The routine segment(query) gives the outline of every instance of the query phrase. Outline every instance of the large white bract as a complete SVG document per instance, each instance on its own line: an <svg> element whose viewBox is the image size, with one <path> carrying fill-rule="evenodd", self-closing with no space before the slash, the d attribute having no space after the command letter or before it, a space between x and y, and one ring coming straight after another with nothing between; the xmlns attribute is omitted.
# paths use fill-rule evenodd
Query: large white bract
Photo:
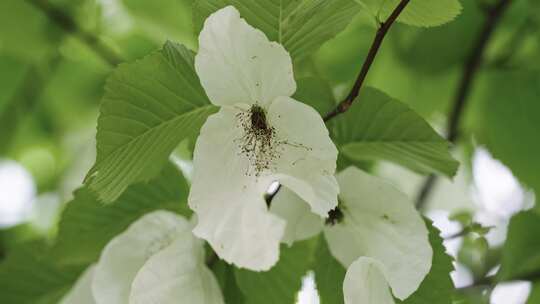
<svg viewBox="0 0 540 304"><path fill-rule="evenodd" d="M318 215L310 211L308 204L304 203L300 197L288 189L282 188L277 192L272 201L270 209L272 213L277 215L286 221L286 225L284 234L282 238L282 242L290 246L292 246L294 242L308 239L315 236L321 232L324 224L324 219Z"/></svg>
<svg viewBox="0 0 540 304"><path fill-rule="evenodd" d="M191 231L192 225L182 217L167 211L156 211L146 215L131 225L128 229L111 240L104 249L98 262L95 266L91 266L81 277L73 289L64 299L62 304L78 304L83 303L94 304L177 304L181 303L190 304L225 304L218 284L212 273L205 264L203 244L202 240L195 238Z"/></svg>
<svg viewBox="0 0 540 304"><path fill-rule="evenodd" d="M428 237L428 231L420 215L406 196L389 184L354 167L350 167L337 175L340 188L340 209L343 215L341 222L322 228L332 254L344 267L348 268L343 286L345 304L394 304L393 296L403 300L415 292L431 269L433 252ZM296 210L288 218L287 231L293 231L288 236L289 242L300 239L305 235L313 235L319 224L312 220L306 221L308 214L301 215L303 201L296 196L275 196L273 204L287 206L289 210Z"/></svg>
<svg viewBox="0 0 540 304"><path fill-rule="evenodd" d="M193 233L209 242L219 257L240 267L256 270L267 270L277 262L279 255L279 245L284 233L285 220L269 211L264 198L267 190L273 182L278 182L298 195L310 205L312 212L324 217L337 205L338 184L334 176L337 157L337 151L319 114L312 108L291 98L296 89L291 58L285 49L277 43L269 41L263 33L247 24L236 9L230 6L213 13L206 21L199 37L199 51L195 59L195 68L205 90L213 104L220 106L220 111L209 117L202 129L194 150L194 171L188 205L196 212L198 222Z"/></svg>

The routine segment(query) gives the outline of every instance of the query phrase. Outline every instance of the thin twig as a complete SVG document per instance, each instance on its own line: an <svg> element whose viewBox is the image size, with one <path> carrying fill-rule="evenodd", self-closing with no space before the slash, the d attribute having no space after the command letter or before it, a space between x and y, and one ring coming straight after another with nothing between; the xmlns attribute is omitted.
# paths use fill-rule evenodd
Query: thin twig
<svg viewBox="0 0 540 304"><path fill-rule="evenodd" d="M358 96L367 76L368 73L383 42L385 37L393 23L394 23L410 1L411 0L401 0L401 1L388 18L388 19L381 24L376 34L367 56L352 88L347 97L332 111L325 115L324 122L328 121L339 114L346 112Z"/></svg>
<svg viewBox="0 0 540 304"><path fill-rule="evenodd" d="M494 276L488 276L480 279L476 281L472 284L468 286L457 288L458 292L465 292L472 289L483 288L492 288L496 285L500 283L510 282L515 281L527 281L534 282L540 280L540 272L534 272L525 275L514 277L510 279L504 280L499 280Z"/></svg>
<svg viewBox="0 0 540 304"><path fill-rule="evenodd" d="M466 107L466 103L470 94L475 79L482 64L487 47L499 22L512 0L501 0L486 11L486 19L476 41L473 46L470 54L464 65L462 75L453 104L453 107L449 115L447 130L447 138L450 142L455 144L459 136L459 128ZM432 174L425 182L421 189L417 198L416 205L419 210L423 209L436 181L437 177Z"/></svg>
<svg viewBox="0 0 540 304"><path fill-rule="evenodd" d="M477 223L472 223L466 226L458 232L448 236L444 236L444 240L451 240L466 236L472 234L480 235L480 236L484 235L490 230L494 228L493 226L482 226L481 224Z"/></svg>
<svg viewBox="0 0 540 304"><path fill-rule="evenodd" d="M471 89L478 71L482 64L485 52L489 42L507 7L508 7L512 0L500 0L494 7L487 12L487 18L469 57L465 64L463 74L456 96L453 108L448 123L448 134L447 139L453 143L456 141L459 134L459 128L468 97L470 95Z"/></svg>
<svg viewBox="0 0 540 304"><path fill-rule="evenodd" d="M444 237L443 239L446 241L454 240L465 236L469 234L471 231L468 229L466 228L454 234Z"/></svg>
<svg viewBox="0 0 540 304"><path fill-rule="evenodd" d="M425 206L425 205L428 200L434 186L436 185L437 181L437 176L433 174L430 174L427 178L424 183L420 189L416 198L416 207L418 210L422 210Z"/></svg>
<svg viewBox="0 0 540 304"><path fill-rule="evenodd" d="M48 0L25 0L30 4L45 14L49 20L50 20L66 32L71 34L85 44L106 62L112 66L116 66L123 61L117 53L102 42L101 39L92 33L82 28L68 15L60 9L47 1Z"/></svg>

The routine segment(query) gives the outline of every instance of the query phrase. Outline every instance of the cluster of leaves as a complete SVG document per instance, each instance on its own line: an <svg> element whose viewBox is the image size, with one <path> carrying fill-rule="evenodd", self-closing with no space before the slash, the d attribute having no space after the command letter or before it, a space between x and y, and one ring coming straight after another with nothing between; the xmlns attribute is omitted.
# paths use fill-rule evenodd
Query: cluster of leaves
<svg viewBox="0 0 540 304"><path fill-rule="evenodd" d="M189 186L183 175L168 160L181 141L191 147L205 119L217 109L209 103L194 69L193 39L209 14L226 5L235 5L247 21L286 48L294 60L298 86L295 98L312 106L323 116L334 108L344 93L338 88L350 86L356 75L361 59L380 23L388 18L400 1L304 0L259 1L235 0L198 0L193 3L192 24L183 23L181 16L170 13L176 8L191 17L187 2L163 1L163 7L143 1L123 0L125 6L154 32L185 42L167 42L160 50L149 53L157 42L134 38L118 44L127 59L143 58L117 66L108 78L101 104L96 138L97 158L81 187L63 212L56 238L52 245L38 242L15 246L0 265L0 288L3 303L57 303L86 267L96 261L105 244L142 215L157 209L165 209L190 216L186 203ZM456 37L466 45L472 45L474 29L481 28L483 14L472 0L463 0L465 13L455 21L439 28L424 30L396 26L370 72L369 85L363 87L353 106L346 112L328 123L330 134L340 152L338 167L357 166L368 169L374 161L389 161L421 174L455 175L459 165L449 152L450 144L423 118L447 107L457 69L467 56L469 48L455 47L453 41ZM537 5L535 1L515 3L494 40L473 97L476 102L463 129L489 148L493 155L503 161L524 184L540 192L540 169L534 157L540 154L540 142L536 141L540 108L536 100L540 93L539 66L533 66L540 58L538 33L528 28L540 22L530 5ZM6 87L19 89L0 91L0 124L13 128L23 121L20 116L36 106L27 102L37 100L68 100L73 96L90 104L99 97L96 88L110 69L86 50L81 51L91 62L62 60L58 67L55 47L61 42L65 48L83 48L84 39L75 42L65 37L66 28L38 10L28 1L5 0L0 3L0 31L2 49L0 65L11 74L1 78ZM332 257L324 239L319 237L282 248L280 262L268 272L258 273L237 269L220 261L211 264L228 303L294 303L303 275L313 270L322 304L343 303L341 289L346 270ZM533 231L540 231L540 213L532 210L515 216L510 223L508 241L501 250L501 270L489 283L519 279L536 280L540 277L539 241ZM449 274L452 269L451 259L446 255L437 229L428 223L434 255L432 270L420 287L405 303L463 303L470 300L454 290ZM425 27L437 26L457 18L463 6L456 0L425 1L412 0L397 20L405 25ZM61 134L76 123L79 108L63 109L65 103L43 104L36 109L36 117L51 123L45 134ZM21 146L11 132L2 132L0 151L12 141L6 155L17 155ZM75 16L92 10L68 1L51 1ZM68 34L76 37L96 28L89 25ZM22 16L30 22L21 28L11 26ZM50 112L65 113L66 121L51 119ZM533 304L540 288L537 284L529 301ZM29 90L43 96L25 96ZM137 43L133 52L125 45ZM57 97L58 87L67 87ZM418 90L418 82L429 89ZM59 71L50 75L49 68Z"/></svg>
<svg viewBox="0 0 540 304"><path fill-rule="evenodd" d="M123 65L115 71L108 81L98 124L97 144L98 154L96 163L88 175L88 186L99 194L104 201L111 201L118 197L130 183L147 180L154 176L173 150L182 140L192 139L208 115L214 112L207 99L193 67L194 54L183 46L168 42L160 51L132 64ZM438 172L450 176L455 175L458 164L453 160L448 151L449 144L441 137L416 113L400 102L375 89L368 88L359 99L367 100L358 107L354 107L332 127L333 137L345 156L357 160L386 160L395 162L422 173ZM270 39L274 38L286 47L296 62L308 56L324 42L344 29L361 7L348 0L343 3L331 2L306 1L276 8L270 3L268 8L240 6L240 12L250 24L265 31ZM299 79L300 87L296 97L322 111L333 108L337 104L327 83L320 78ZM226 1L198 1L194 8L195 24L201 24L211 12L230 3ZM321 93L328 98L310 98L325 88L329 91ZM274 12L269 21L260 19L268 12ZM314 39L309 39L302 32L312 34ZM268 24L274 25L267 29Z"/></svg>
<svg viewBox="0 0 540 304"><path fill-rule="evenodd" d="M0 266L0 285L5 303L57 303L70 288L85 269L97 260L104 246L115 236L127 228L130 224L143 215L158 209L168 210L187 216L191 213L186 204L188 189L187 181L173 164L167 164L158 177L147 183L132 184L113 204L105 206L100 205L97 196L84 188L77 191L74 198L63 213L56 242L52 247L42 243L32 243L16 248ZM283 245L280 260L270 271L261 273L238 269L221 261L209 262L221 286L227 303L294 303L303 278L310 270L314 271L322 303L343 303L341 286L346 270L332 256L323 237L317 237L297 243L290 247ZM419 290L404 303L444 303L440 300L450 297L453 289L449 274L452 268L450 259L445 253L438 230L428 222L430 229L430 240L435 252L432 271L422 284Z"/></svg>

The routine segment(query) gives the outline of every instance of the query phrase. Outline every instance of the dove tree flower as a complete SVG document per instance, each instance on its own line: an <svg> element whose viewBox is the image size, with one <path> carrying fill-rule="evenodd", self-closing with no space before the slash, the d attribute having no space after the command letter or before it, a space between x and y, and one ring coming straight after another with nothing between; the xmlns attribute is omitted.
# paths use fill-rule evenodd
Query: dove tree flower
<svg viewBox="0 0 540 304"><path fill-rule="evenodd" d="M269 41L264 33L250 26L233 6L228 6L214 13L206 20L199 37L199 51L195 58L195 68L203 86L212 103L220 107L219 112L209 117L202 128L194 149L194 170L189 205L197 215L198 223L194 230L194 234L208 241L219 257L240 267L256 270L267 270L277 262L279 255L279 244L284 233L285 221L268 210L264 197L269 186L274 182L278 182L298 195L310 205L311 211L323 217L337 205L338 184L334 176L337 157L337 151L320 116L313 108L290 97L296 89L291 59L287 51L278 43Z"/></svg>
<svg viewBox="0 0 540 304"><path fill-rule="evenodd" d="M345 304L395 304L393 296L402 300L410 296L419 286L431 268L433 252L428 237L428 231L420 215L405 195L387 183L354 167L350 167L336 176L341 190L339 208L343 215L338 223L322 226L323 219L315 220L313 216L305 211L305 203L297 196L285 194L274 197L272 208L287 219L287 233L283 238L289 242L303 239L323 230L331 253L347 270L343 286ZM304 215L300 214L303 207Z"/></svg>
<svg viewBox="0 0 540 304"><path fill-rule="evenodd" d="M96 265L91 266L83 273L74 287L63 299L62 304L144 304L177 304L181 303L192 304L224 304L220 288L213 274L207 267L204 260L204 252L202 240L195 238L191 231L192 225L182 217L167 211L156 211L146 215L131 225L128 229L111 240L104 249L99 260Z"/></svg>

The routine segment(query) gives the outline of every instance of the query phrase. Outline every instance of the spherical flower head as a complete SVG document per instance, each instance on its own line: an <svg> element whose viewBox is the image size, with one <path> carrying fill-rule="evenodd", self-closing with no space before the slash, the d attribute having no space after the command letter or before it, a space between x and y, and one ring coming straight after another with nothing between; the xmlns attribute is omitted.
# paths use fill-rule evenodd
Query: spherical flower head
<svg viewBox="0 0 540 304"><path fill-rule="evenodd" d="M189 205L197 215L198 221L193 233L207 241L221 258L240 267L256 270L267 270L277 262L279 255L279 244L283 237L286 223L281 217L269 212L264 197L271 184L275 182L292 191L309 203L313 212L323 217L337 205L338 184L334 176L337 157L337 151L320 116L313 108L290 97L296 89L291 58L286 50L278 43L269 41L263 33L247 24L234 7L228 6L209 16L199 36L199 51L195 59L195 68L203 86L212 103L221 107L219 112L209 117L202 128L194 150L194 171L189 200Z"/></svg>

